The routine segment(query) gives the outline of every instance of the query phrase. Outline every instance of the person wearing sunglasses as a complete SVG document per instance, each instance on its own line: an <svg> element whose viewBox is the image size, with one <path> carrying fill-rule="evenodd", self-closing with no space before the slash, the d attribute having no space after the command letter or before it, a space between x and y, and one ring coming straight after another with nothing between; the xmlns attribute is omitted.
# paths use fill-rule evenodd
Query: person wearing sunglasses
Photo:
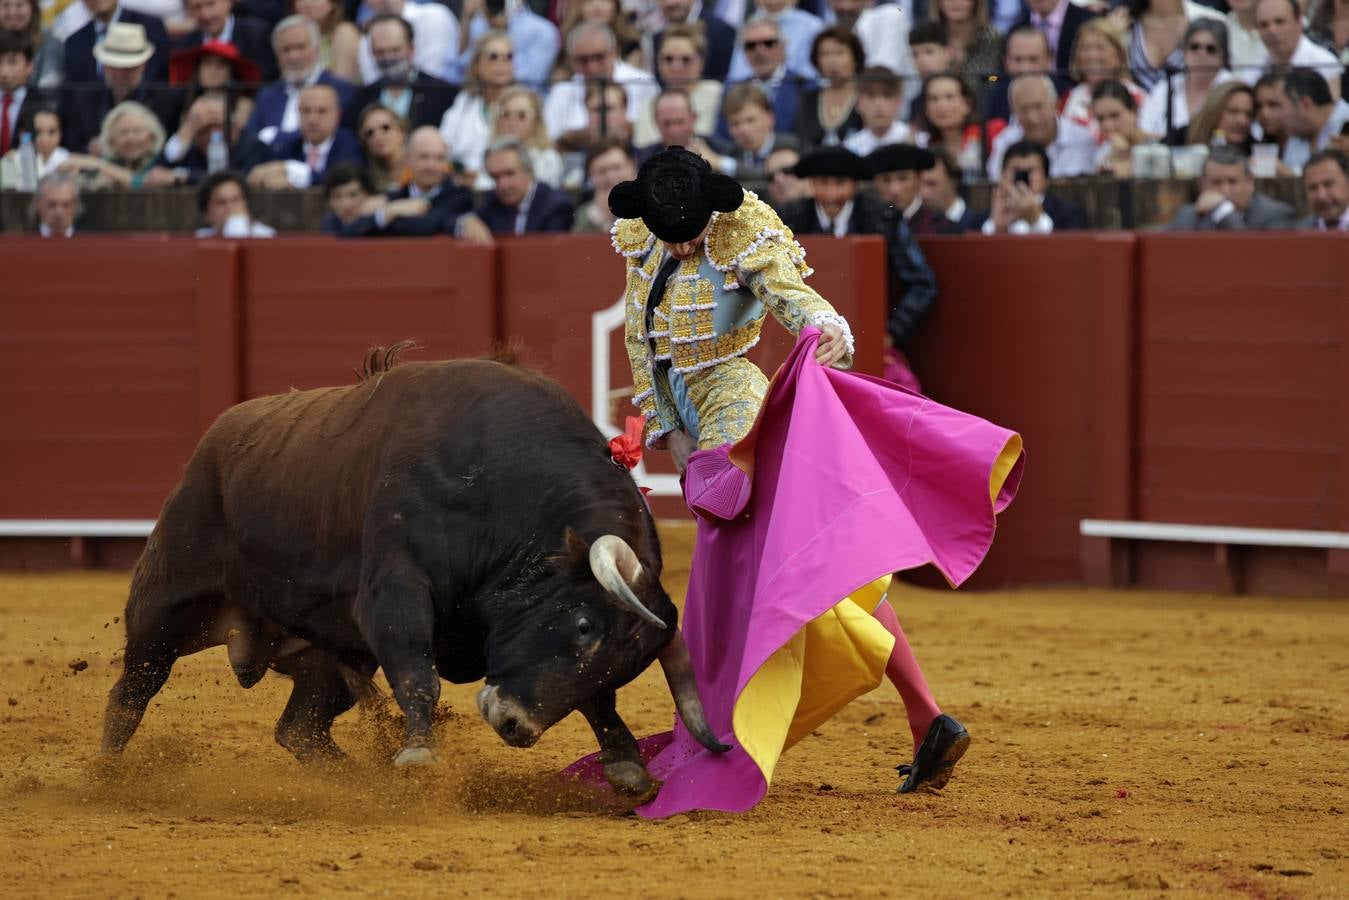
<svg viewBox="0 0 1349 900"><path fill-rule="evenodd" d="M699 134L710 135L715 131L722 98L723 85L718 81L703 77L706 48L705 39L697 26L676 25L666 28L655 46L656 74L662 88L682 90L688 95L696 117L695 131ZM654 116L654 98L641 108L634 124L634 144L639 147L655 144L660 138Z"/></svg>
<svg viewBox="0 0 1349 900"><path fill-rule="evenodd" d="M798 7L798 0L753 0L757 11L750 21L764 15L773 20L779 27L787 64L790 68L813 79L818 76L811 54L814 38L825 28L825 23L819 16ZM750 63L749 54L744 45L744 34L742 29L741 44L736 49L727 78L728 84L749 79L756 74Z"/></svg>
<svg viewBox="0 0 1349 900"><path fill-rule="evenodd" d="M451 158L466 174L466 185L483 172L483 156L491 139L491 123L501 92L514 83L515 50L508 34L504 31L493 30L483 33L475 45L463 87L439 124L441 134L450 149Z"/></svg>
<svg viewBox="0 0 1349 900"><path fill-rule="evenodd" d="M692 26L701 32L706 44L704 71L707 77L721 82L726 79L736 42L736 29L717 15L714 3L709 2L696 4L700 7L698 14L694 15L695 0L657 0L666 27L681 25ZM663 41L665 31L661 31L655 35L654 45L659 47Z"/></svg>
<svg viewBox="0 0 1349 900"><path fill-rule="evenodd" d="M1183 70L1159 82L1152 87L1140 108L1139 125L1144 132L1165 136L1164 142L1173 145L1183 144L1185 132L1192 116L1202 108L1212 89L1235 78L1228 68L1228 35L1225 23L1217 19L1203 18L1190 23L1182 42L1183 54Z"/></svg>
<svg viewBox="0 0 1349 900"><path fill-rule="evenodd" d="M514 69L516 81L541 93L546 90L551 69L561 44L561 36L557 27L551 21L536 13L520 0L465 0L461 14L460 55L452 64L450 81L464 82L471 73L474 51L485 34L491 31L505 32L514 50Z"/></svg>
<svg viewBox="0 0 1349 900"><path fill-rule="evenodd" d="M409 176L406 163L407 145L409 129L406 122L392 110L379 104L372 104L364 109L358 119L357 133L368 162L368 170L376 191L381 192L401 188L407 183Z"/></svg>
<svg viewBox="0 0 1349 900"><path fill-rule="evenodd" d="M815 78L804 70L795 68L787 61L787 50L781 24L769 14L760 11L750 18L741 29L737 52L738 58L743 58L749 73L745 81L763 91L771 101L776 127L787 134L795 130L801 90L815 87ZM723 117L718 126L717 135L726 138L730 137L728 124Z"/></svg>

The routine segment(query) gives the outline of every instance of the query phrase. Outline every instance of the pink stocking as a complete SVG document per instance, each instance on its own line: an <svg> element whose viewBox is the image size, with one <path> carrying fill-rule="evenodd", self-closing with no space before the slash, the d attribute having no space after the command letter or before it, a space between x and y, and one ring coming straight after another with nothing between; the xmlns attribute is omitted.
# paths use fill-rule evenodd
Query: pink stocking
<svg viewBox="0 0 1349 900"><path fill-rule="evenodd" d="M928 728L941 711L934 698L893 609L887 601L883 601L872 615L895 637L895 644L886 667L886 674L898 691L904 704L913 738L915 754Z"/></svg>

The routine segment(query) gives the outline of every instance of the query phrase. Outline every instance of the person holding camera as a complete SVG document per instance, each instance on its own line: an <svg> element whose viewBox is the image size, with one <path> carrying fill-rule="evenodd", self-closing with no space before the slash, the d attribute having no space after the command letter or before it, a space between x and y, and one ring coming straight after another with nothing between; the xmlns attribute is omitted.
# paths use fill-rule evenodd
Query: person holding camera
<svg viewBox="0 0 1349 900"><path fill-rule="evenodd" d="M1048 234L1057 231L1083 229L1087 227L1086 213L1082 208L1046 194L1050 182L1048 154L1043 146L1031 141L1024 140L1010 145L1003 154L1001 177L993 192L992 209L984 220L975 224L984 235L1007 234Z"/></svg>

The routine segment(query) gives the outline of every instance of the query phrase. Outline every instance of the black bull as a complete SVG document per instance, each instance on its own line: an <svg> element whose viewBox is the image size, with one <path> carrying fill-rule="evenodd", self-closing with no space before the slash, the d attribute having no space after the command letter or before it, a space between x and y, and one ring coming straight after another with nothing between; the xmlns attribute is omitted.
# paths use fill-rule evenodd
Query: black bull
<svg viewBox="0 0 1349 900"><path fill-rule="evenodd" d="M277 741L301 759L341 755L329 732L334 719L355 704L381 666L406 719L406 735L394 765L424 764L431 760L431 723L442 677L458 684L487 679L477 701L484 717L508 745L527 746L574 709L584 714L598 738L609 782L627 792L646 796L652 789L633 737L615 709L616 691L659 658L683 720L711 749L724 750L705 723L673 604L660 584L661 558L654 523L630 475L613 463L606 441L580 408L555 382L513 366L486 360L391 365L374 354L368 377L356 385L257 398L225 411L205 435L163 509L133 575L125 619L127 638L123 675L112 689L105 718L104 753L121 752L178 657L224 643L239 683L251 688L270 667L294 678L293 692L276 728Z"/></svg>

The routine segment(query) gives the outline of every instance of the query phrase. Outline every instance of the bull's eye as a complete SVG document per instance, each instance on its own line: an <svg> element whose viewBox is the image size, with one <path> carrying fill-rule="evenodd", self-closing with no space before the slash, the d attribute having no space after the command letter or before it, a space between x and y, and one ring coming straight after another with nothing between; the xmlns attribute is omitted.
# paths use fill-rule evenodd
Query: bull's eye
<svg viewBox="0 0 1349 900"><path fill-rule="evenodd" d="M576 627L578 635L583 638L589 638L593 631L593 624L589 618L582 616L577 620Z"/></svg>

